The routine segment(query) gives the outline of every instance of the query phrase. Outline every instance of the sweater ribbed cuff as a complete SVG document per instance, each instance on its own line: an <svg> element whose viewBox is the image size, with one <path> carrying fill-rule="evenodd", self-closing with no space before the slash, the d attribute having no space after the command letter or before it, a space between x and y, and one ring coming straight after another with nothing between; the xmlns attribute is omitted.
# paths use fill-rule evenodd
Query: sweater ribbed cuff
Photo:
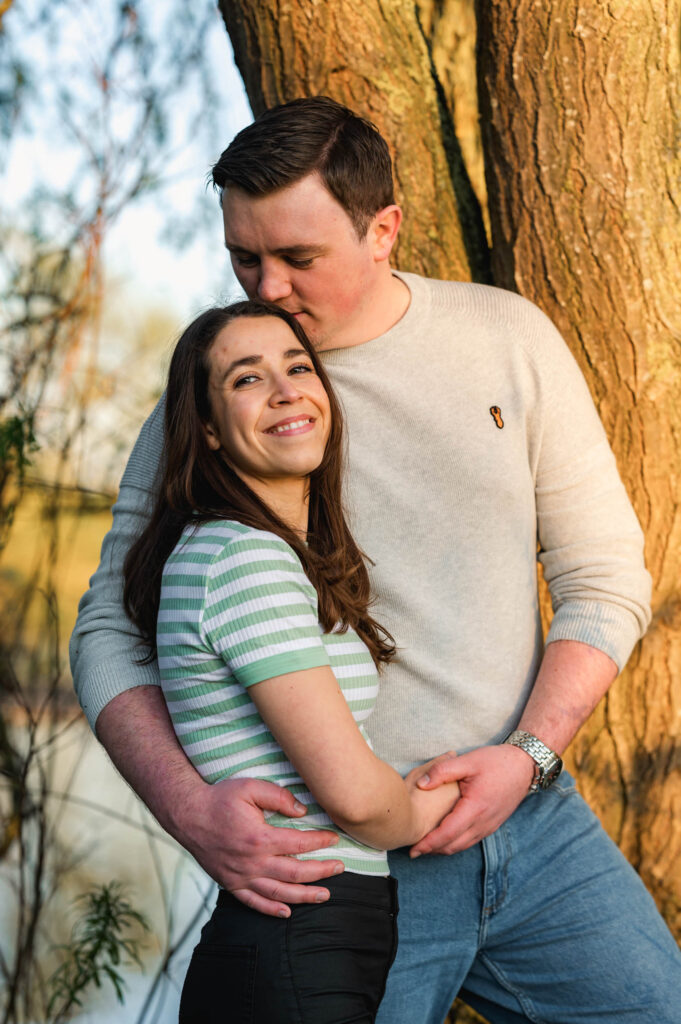
<svg viewBox="0 0 681 1024"><path fill-rule="evenodd" d="M617 605L586 600L578 601L567 601L559 607L555 614L546 639L546 644L559 640L572 640L581 642L600 650L611 658L621 672L640 636L640 624L635 615L627 609Z"/></svg>
<svg viewBox="0 0 681 1024"><path fill-rule="evenodd" d="M82 673L83 681L77 695L82 708L93 731L98 715L110 701L126 690L145 685L160 686L158 665L156 661L146 665L131 664L130 652L126 651L124 655L119 657L110 657L105 661L91 667Z"/></svg>

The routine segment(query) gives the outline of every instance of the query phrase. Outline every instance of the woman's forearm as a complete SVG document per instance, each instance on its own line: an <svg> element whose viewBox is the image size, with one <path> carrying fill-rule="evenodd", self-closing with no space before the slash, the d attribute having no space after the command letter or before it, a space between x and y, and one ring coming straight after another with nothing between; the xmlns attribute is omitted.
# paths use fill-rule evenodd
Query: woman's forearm
<svg viewBox="0 0 681 1024"><path fill-rule="evenodd" d="M336 823L355 839L380 849L392 849L413 844L438 825L444 816L449 812L459 796L459 789L456 782L433 791L422 791L415 786L411 777L404 779L387 764L374 757L375 764L361 784L361 794L346 794L353 799L351 812L346 814L329 812ZM423 799L437 795L437 799Z"/></svg>
<svg viewBox="0 0 681 1024"><path fill-rule="evenodd" d="M456 800L459 790L455 783L445 790L418 791L414 772L405 779L373 753L353 718L347 703L330 668L323 666L272 678L251 686L249 691L262 717L319 804L342 829L359 841L380 849L389 849L412 844L436 827Z"/></svg>

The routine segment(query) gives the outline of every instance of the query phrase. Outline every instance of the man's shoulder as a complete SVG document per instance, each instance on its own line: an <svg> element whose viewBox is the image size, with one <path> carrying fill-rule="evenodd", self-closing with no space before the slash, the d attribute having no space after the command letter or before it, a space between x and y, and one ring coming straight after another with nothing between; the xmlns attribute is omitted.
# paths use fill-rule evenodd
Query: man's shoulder
<svg viewBox="0 0 681 1024"><path fill-rule="evenodd" d="M412 291L417 306L430 321L432 327L440 327L443 335L449 336L453 328L474 345L484 336L487 340L495 338L507 350L518 347L534 358L552 357L556 352L568 353L565 342L552 320L535 303L515 292L499 287L471 282L438 280L408 273L400 273L402 278Z"/></svg>
<svg viewBox="0 0 681 1024"><path fill-rule="evenodd" d="M428 295L433 309L441 309L449 311L459 311L465 315L486 320L494 320L521 325L526 324L552 322L535 303L516 292L500 287L472 282L435 279L409 273L399 274L408 285L419 289Z"/></svg>
<svg viewBox="0 0 681 1024"><path fill-rule="evenodd" d="M149 491L157 482L163 456L165 407L165 391L142 426L130 456L121 481L121 488L131 487L144 492Z"/></svg>

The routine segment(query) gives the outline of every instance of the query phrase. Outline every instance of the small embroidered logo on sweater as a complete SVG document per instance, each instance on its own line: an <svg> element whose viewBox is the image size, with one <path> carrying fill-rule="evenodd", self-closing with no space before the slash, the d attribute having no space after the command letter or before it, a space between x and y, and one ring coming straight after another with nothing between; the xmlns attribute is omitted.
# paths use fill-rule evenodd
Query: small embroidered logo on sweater
<svg viewBox="0 0 681 1024"><path fill-rule="evenodd" d="M499 429L503 429L504 425L504 422L501 415L501 409L497 406L492 406L489 411L493 418L496 425Z"/></svg>

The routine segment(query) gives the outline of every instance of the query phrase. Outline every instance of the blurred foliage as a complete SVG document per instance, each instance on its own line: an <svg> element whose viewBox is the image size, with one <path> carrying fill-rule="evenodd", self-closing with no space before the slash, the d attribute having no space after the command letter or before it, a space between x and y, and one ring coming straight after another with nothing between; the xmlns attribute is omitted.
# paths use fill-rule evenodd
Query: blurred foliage
<svg viewBox="0 0 681 1024"><path fill-rule="evenodd" d="M57 1024L70 1018L73 1010L83 1006L82 995L92 984L101 989L104 980L112 984L119 1002L123 1003L124 980L120 972L121 967L134 963L141 967L139 952L140 939L128 933L136 926L144 931L149 931L149 926L144 916L134 909L117 882L101 886L81 895L77 901L82 909L73 929L70 941L58 950L64 959L49 979L48 986L50 994L47 1011L50 1020Z"/></svg>
<svg viewBox="0 0 681 1024"><path fill-rule="evenodd" d="M19 405L17 414L0 421L0 553L4 547L13 523L19 494L22 488L26 469L30 464L30 456L38 449L33 427L33 416Z"/></svg>
<svg viewBox="0 0 681 1024"><path fill-rule="evenodd" d="M122 3L75 0L33 0L12 6L4 16L0 33L0 137L4 143L0 164L4 168L13 152L27 184L22 203L0 207L0 416L3 422L24 414L31 423L45 455L51 454L50 474L54 477L69 464L77 475L89 413L98 400L110 398L114 387L110 352L101 350L105 281L103 252L111 229L122 213L142 197L158 192L178 170L178 158L190 141L215 139L219 106L206 56L209 31L223 31L214 5L208 0L188 5L175 1L159 7L146 0ZM205 226L210 207L207 199L182 220L168 212L169 236L184 244ZM181 99L182 119L176 116Z"/></svg>
<svg viewBox="0 0 681 1024"><path fill-rule="evenodd" d="M216 138L219 108L206 55L210 31L224 32L213 0L157 5L148 0L32 0L11 4L0 1L0 168L17 167L27 186L21 203L0 196L0 597L5 628L0 639L0 862L14 929L0 938L0 1021L5 1024L68 1019L90 989L108 979L122 996L120 964L139 959L138 948L127 929L142 920L115 885L101 888L83 898L84 915L67 944L53 941L58 894L87 874L80 859L59 840L59 822L69 791L54 795L55 746L79 718L71 689L63 685L65 662L62 596L66 555L72 554L77 516L111 500L96 491L112 478L106 467L118 450L110 407L124 370L130 375L131 361L107 342L105 248L113 226L140 198L160 192L178 170L178 159L190 140ZM137 417L154 398L159 378L136 359L136 380L127 385ZM206 213L196 208L182 221L173 216L171 235L183 244L204 225ZM167 339L176 332L168 317L147 313L139 334ZM92 447L99 482L94 488L82 469ZM27 498L31 516L30 530L16 530ZM59 954L65 958L50 982L44 966ZM161 970L166 971L171 954L168 938ZM93 442L95 420L105 443Z"/></svg>

